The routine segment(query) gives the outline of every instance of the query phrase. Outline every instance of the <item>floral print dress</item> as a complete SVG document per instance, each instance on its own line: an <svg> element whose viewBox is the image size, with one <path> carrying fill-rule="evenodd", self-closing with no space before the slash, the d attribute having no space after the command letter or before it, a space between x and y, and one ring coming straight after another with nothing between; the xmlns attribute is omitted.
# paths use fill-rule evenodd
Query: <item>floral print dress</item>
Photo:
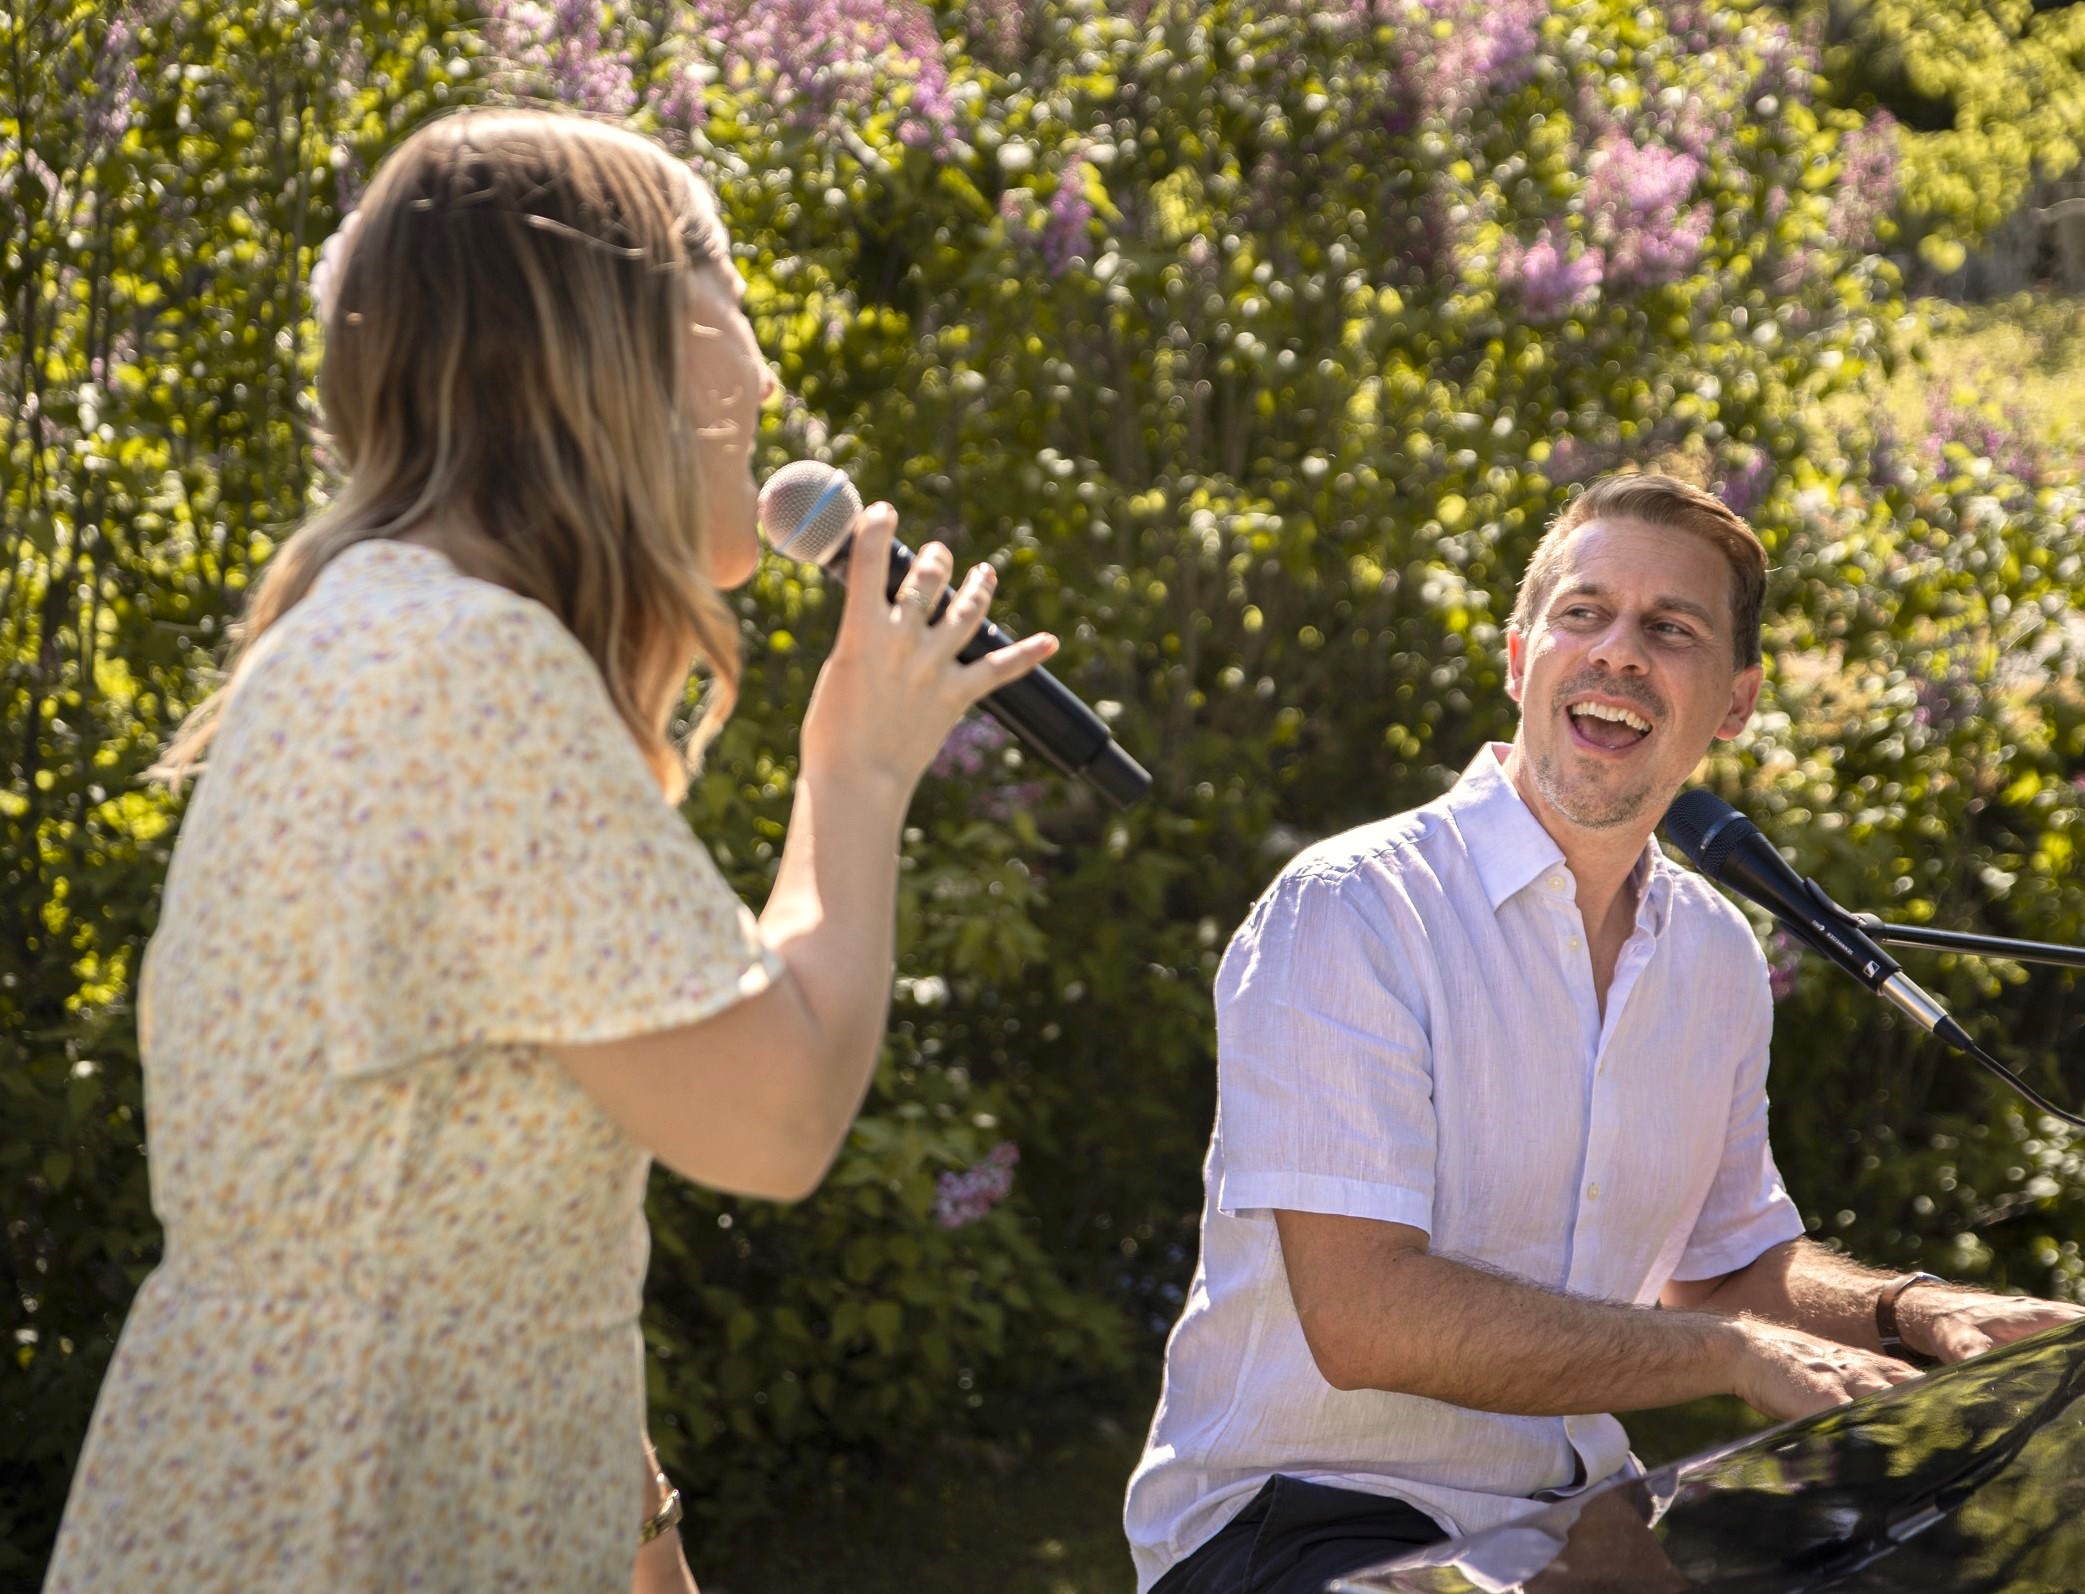
<svg viewBox="0 0 2085 1594"><path fill-rule="evenodd" d="M649 1161L582 1092L544 1047L645 1033L698 1021L765 987L781 965L653 778L580 643L541 605L465 576L435 551L385 539L347 550L258 644L238 680L176 849L138 998L151 1187L167 1246L126 1321L75 1476L47 1590L628 1590L643 1486L640 1300L649 1244L641 1207Z"/></svg>

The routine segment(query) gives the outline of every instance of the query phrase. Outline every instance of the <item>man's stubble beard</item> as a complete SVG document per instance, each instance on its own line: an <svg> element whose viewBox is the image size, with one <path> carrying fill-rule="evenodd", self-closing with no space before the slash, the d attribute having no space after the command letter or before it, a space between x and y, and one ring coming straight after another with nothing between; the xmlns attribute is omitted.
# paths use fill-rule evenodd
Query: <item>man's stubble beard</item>
<svg viewBox="0 0 2085 1594"><path fill-rule="evenodd" d="M1569 793L1554 758L1545 751L1531 757L1530 764L1538 788L1549 805L1569 822L1583 829L1598 830L1621 827L1637 820L1647 807L1653 794L1654 783L1648 780L1633 791L1626 791L1610 800L1604 808L1588 812Z"/></svg>

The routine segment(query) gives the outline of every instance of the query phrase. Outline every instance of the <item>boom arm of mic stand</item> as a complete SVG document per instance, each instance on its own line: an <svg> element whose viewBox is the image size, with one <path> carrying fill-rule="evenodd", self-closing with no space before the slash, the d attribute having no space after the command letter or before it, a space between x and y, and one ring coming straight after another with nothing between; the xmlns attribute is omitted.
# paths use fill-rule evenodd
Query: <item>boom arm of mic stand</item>
<svg viewBox="0 0 2085 1594"><path fill-rule="evenodd" d="M2072 967L2085 968L2085 948L1914 926L1889 924L1874 915L1862 912L1848 914L1853 923L1873 939L1879 942Z"/></svg>

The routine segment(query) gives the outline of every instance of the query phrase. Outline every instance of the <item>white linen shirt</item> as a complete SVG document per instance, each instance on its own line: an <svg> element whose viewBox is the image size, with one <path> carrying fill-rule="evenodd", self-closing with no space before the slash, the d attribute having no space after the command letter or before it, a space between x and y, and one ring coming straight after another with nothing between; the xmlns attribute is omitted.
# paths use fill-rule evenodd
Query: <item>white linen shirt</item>
<svg viewBox="0 0 2085 1594"><path fill-rule="evenodd" d="M1481 1412L1411 1395L1333 1389L1316 1369L1292 1304L1272 1212L1286 1210L1366 1217L1425 1229L1435 1253L1474 1260L1552 1289L1615 1302L1651 1304L1669 1280L1718 1277L1803 1231L1768 1148L1765 1084L1772 1013L1765 961L1745 918L1712 888L1649 844L1635 874L1637 921L1615 967L1603 1021L1572 876L1559 849L1508 781L1494 743L1437 802L1314 845L1289 863L1233 937L1217 976L1218 1112L1206 1163L1201 1260L1167 1348L1163 1392L1124 1511L1141 1593L1237 1514L1271 1473L1404 1499L1456 1534L1499 1525L1529 1510L1537 1492L1569 1493L1630 1463L1624 1430L1612 1416L1528 1417Z"/></svg>

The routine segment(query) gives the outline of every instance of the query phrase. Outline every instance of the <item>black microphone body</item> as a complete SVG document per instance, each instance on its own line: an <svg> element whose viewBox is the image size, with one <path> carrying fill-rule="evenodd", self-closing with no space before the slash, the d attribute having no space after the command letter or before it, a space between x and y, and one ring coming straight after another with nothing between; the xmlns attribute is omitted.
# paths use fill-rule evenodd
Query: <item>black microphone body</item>
<svg viewBox="0 0 2085 1594"><path fill-rule="evenodd" d="M1125 807L1147 794L1152 777L1116 743L1105 721L1048 671L1038 668L983 698L978 705L1058 772L1085 780L1116 807ZM828 577L843 583L853 542L849 528L861 504L844 474L832 467L799 462L779 470L762 496L762 521L777 552L818 563ZM1016 639L987 619L957 655L965 663L1011 645ZM893 602L914 561L913 551L894 539L886 582L886 597ZM931 619L938 621L947 608L952 594L944 592ZM842 534L824 536L837 524Z"/></svg>
<svg viewBox="0 0 2085 1594"><path fill-rule="evenodd" d="M1906 976L1894 958L1860 929L1854 917L1811 881L1797 874L1752 822L1712 793L1697 789L1682 793L1669 807L1663 824L1667 834L1709 880L1745 897L1772 913L1791 934L1944 1040L1969 1049L1973 1043L1941 1005Z"/></svg>

